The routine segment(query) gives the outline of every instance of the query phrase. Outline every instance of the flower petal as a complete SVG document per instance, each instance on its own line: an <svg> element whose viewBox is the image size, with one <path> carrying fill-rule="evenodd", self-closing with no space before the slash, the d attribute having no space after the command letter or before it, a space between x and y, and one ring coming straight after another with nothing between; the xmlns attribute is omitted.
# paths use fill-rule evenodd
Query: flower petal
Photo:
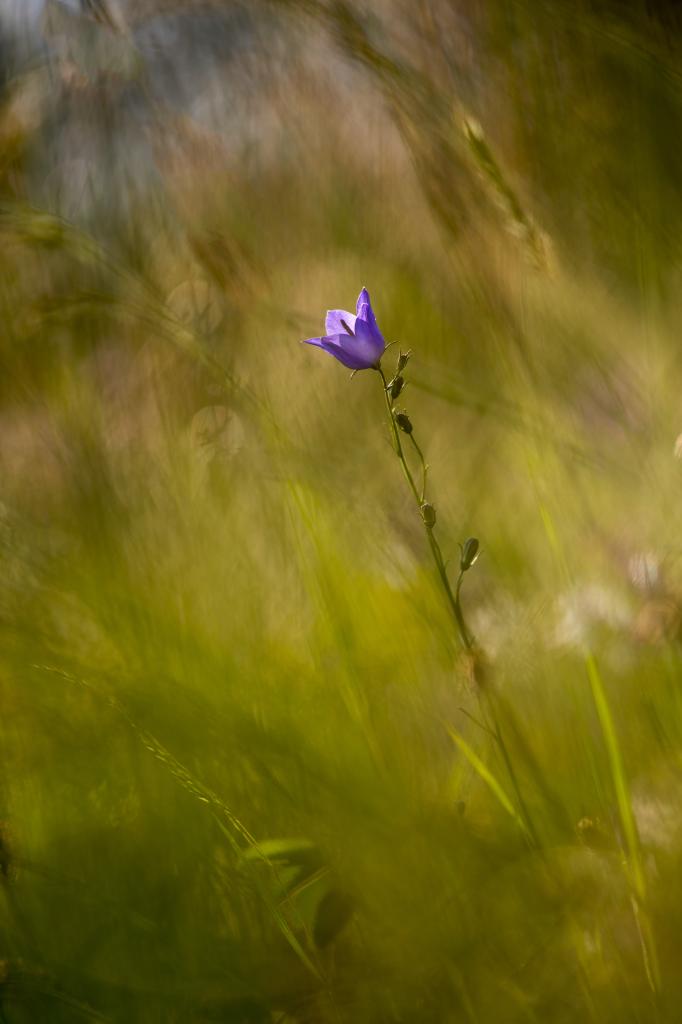
<svg viewBox="0 0 682 1024"><path fill-rule="evenodd" d="M356 308L357 316L376 326L376 319L372 308L369 294L366 288L363 287L358 297Z"/></svg>
<svg viewBox="0 0 682 1024"><path fill-rule="evenodd" d="M361 352L367 359L370 365L375 365L381 357L385 349L385 342L381 333L375 321L370 322L363 318L356 318L355 331L356 351Z"/></svg>
<svg viewBox="0 0 682 1024"><path fill-rule="evenodd" d="M351 332L354 332L354 328L356 317L354 314L344 310L329 310L326 315L325 328L327 336L344 333L348 333L344 327L342 321L349 327Z"/></svg>
<svg viewBox="0 0 682 1024"><path fill-rule="evenodd" d="M362 348L358 349L357 338L344 332L321 339L321 347L347 367L353 370L368 369L376 363L376 359L371 356L368 358L366 353Z"/></svg>

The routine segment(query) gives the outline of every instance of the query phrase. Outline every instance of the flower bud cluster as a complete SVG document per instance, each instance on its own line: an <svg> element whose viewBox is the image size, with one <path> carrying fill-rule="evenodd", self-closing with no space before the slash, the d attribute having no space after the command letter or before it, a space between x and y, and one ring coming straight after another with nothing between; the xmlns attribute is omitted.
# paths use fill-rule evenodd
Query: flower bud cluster
<svg viewBox="0 0 682 1024"><path fill-rule="evenodd" d="M409 360L411 354L410 350L404 353L401 351L398 358L395 375L387 385L387 391L390 395L391 403L394 403L402 392L405 386L405 380L402 374ZM405 411L397 412L393 412L396 424L401 431L408 435L412 434L413 428L409 417Z"/></svg>

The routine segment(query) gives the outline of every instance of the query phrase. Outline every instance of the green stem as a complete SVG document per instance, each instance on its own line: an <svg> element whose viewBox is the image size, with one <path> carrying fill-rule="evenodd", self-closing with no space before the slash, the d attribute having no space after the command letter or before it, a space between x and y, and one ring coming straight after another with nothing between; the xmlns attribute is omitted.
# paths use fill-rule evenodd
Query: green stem
<svg viewBox="0 0 682 1024"><path fill-rule="evenodd" d="M423 503L426 499L427 475L428 467L425 461L423 453L412 432L409 436L412 443L420 459L422 468L422 481L421 502Z"/></svg>
<svg viewBox="0 0 682 1024"><path fill-rule="evenodd" d="M427 538L437 570L456 624L460 640L465 650L472 650L473 640L466 625L459 600L459 585L456 596L453 592L448 576L440 547L431 527L424 523ZM425 500L426 478L426 466L421 449L412 434L409 435L421 459L423 470L423 486L421 496L406 459L390 398L387 381L382 368L378 366L378 371L381 377L386 405L392 432L394 447L404 474L421 515L421 508Z"/></svg>
<svg viewBox="0 0 682 1024"><path fill-rule="evenodd" d="M416 502L421 506L419 494L410 470L405 458L401 442L398 428L396 424L390 397L388 390L388 384L382 368L379 365L377 368L382 380L384 396L386 402L387 410L392 430L395 451L401 463L402 469Z"/></svg>
<svg viewBox="0 0 682 1024"><path fill-rule="evenodd" d="M489 691L483 691L479 687L479 704L484 720L488 719L490 723L488 729L493 733L507 773L514 791L519 809L527 830L528 835L536 848L540 849L541 845L519 783L510 754L501 729L499 717L494 702L494 694Z"/></svg>
<svg viewBox="0 0 682 1024"><path fill-rule="evenodd" d="M471 652L474 647L474 640L466 624L461 606L460 595L464 573L460 572L454 593L449 579L441 550L432 527L425 522L422 516L429 546L451 611L455 621L460 641L465 650ZM531 839L536 846L540 844L520 788L510 755L502 734L492 695L487 692L484 697L479 687L479 700L484 717L490 722L489 730L495 739L515 794L520 811ZM378 364L377 369L381 377L386 405L392 433L394 448L420 514L426 498L426 486L427 466L421 449L412 432L408 435L420 459L422 468L422 489L420 494L406 459L391 401L386 378L382 368Z"/></svg>

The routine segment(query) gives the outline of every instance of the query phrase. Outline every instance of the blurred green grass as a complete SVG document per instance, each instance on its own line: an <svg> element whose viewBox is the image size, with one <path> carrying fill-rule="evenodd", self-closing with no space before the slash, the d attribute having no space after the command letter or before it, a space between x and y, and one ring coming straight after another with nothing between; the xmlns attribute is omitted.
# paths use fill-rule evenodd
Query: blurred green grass
<svg viewBox="0 0 682 1024"><path fill-rule="evenodd" d="M0 358L2 801L0 1018L8 1022L77 1021L383 1022L677 1021L681 830L680 573L677 507L680 495L679 81L676 34L633 6L500 3L406 5L394 1L368 12L351 3L258 5L252 61L267 66L271 25L289 42L289 60L276 53L272 81L246 80L269 120L245 149L142 92L155 175L146 192L127 191L96 160L88 166L102 204L65 209L49 185L49 134L77 101L85 129L127 96L117 79L41 63L8 82L0 122ZM420 525L392 453L375 375L355 376L297 341L318 333L326 307L348 306L367 284L385 337L413 350L404 399L428 459L440 541L454 568L464 538L478 535L484 551L463 588L466 612L486 659L475 680L449 620ZM478 724L480 685L493 699L538 842L530 845L477 763L515 800L496 745ZM58 76L52 107L45 98L47 73Z"/></svg>

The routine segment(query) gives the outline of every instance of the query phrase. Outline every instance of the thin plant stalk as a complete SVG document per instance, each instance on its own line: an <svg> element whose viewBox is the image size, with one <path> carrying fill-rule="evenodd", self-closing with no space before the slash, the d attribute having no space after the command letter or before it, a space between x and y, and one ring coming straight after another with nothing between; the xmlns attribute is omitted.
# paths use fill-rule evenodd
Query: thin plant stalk
<svg viewBox="0 0 682 1024"><path fill-rule="evenodd" d="M460 640L465 649L469 651L473 649L473 639L466 625L460 604L450 584L441 550L431 528L424 522L425 528L429 544L440 579L447 598L448 604L455 620ZM423 469L423 487L421 496L406 459L395 418L384 371L379 365L378 370L382 380L384 395L394 443L394 447L404 474L420 512L425 501L426 466L421 450L414 439L413 442L421 458Z"/></svg>
<svg viewBox="0 0 682 1024"><path fill-rule="evenodd" d="M656 945L647 909L646 881L640 841L622 756L613 718L602 679L594 656L590 652L586 660L587 675L606 747L624 841L626 874L631 887L632 905L641 945L646 976L653 993L657 994L660 989L660 970Z"/></svg>
<svg viewBox="0 0 682 1024"><path fill-rule="evenodd" d="M461 569L454 592L451 585L440 546L434 534L433 525L429 523L423 514L426 498L427 466L422 450L411 431L408 435L420 460L422 471L422 486L420 492L406 458L390 395L390 388L380 363L377 368L381 378L387 412L391 428L394 449L421 516L432 555L449 607L455 621L459 639L465 651L473 655L475 648L474 638L467 626L462 609L460 597L464 573ZM483 717L490 722L488 730L494 737L515 794L521 817L524 835L534 846L539 847L540 843L520 787L508 749L503 736L492 696L478 687L477 691Z"/></svg>

